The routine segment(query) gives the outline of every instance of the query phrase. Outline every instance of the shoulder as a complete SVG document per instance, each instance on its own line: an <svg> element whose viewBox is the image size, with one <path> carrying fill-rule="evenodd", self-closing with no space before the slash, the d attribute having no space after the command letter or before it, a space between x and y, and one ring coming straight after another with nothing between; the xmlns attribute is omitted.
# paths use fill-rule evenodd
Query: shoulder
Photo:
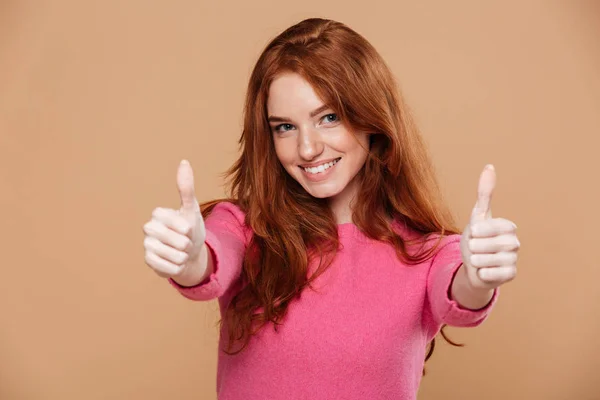
<svg viewBox="0 0 600 400"><path fill-rule="evenodd" d="M393 224L395 231L402 237L409 252L414 255L419 254L427 254L426 260L434 260L438 257L442 257L448 254L455 256L460 254L460 245L461 235L458 233L447 233L435 232L427 234L422 233L410 228L404 223L395 221Z"/></svg>
<svg viewBox="0 0 600 400"><path fill-rule="evenodd" d="M205 221L206 228L210 230L221 230L225 229L232 231L241 236L245 237L245 241L249 240L252 232L246 221L246 214L234 201L226 200L222 200L209 203L203 207L203 214Z"/></svg>
<svg viewBox="0 0 600 400"><path fill-rule="evenodd" d="M203 209L203 213L206 220L213 218L224 218L234 220L241 223L245 224L245 213L234 201L228 200L219 200L207 204Z"/></svg>
<svg viewBox="0 0 600 400"><path fill-rule="evenodd" d="M461 236L460 234L440 235L439 234L431 237L432 258L432 265L440 264L445 264L449 262L457 261L461 260L461 251L460 246Z"/></svg>
<svg viewBox="0 0 600 400"><path fill-rule="evenodd" d="M461 236L460 234L432 234L430 241L435 244L437 244L437 249L440 249L458 244L460 244Z"/></svg>
<svg viewBox="0 0 600 400"><path fill-rule="evenodd" d="M419 242L428 248L437 247L442 247L458 241L459 243L461 236L459 233L450 233L434 232L425 234L412 228L405 222L396 219L392 223L392 229L406 241Z"/></svg>

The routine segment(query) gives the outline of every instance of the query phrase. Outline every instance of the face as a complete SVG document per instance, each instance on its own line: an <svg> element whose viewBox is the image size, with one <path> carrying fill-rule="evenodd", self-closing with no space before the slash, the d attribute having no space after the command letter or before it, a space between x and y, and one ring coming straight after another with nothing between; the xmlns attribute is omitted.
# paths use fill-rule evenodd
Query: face
<svg viewBox="0 0 600 400"><path fill-rule="evenodd" d="M318 97L309 83L298 74L288 73L277 76L270 86L267 105L268 116L277 156L286 171L311 195L318 198L352 198L357 190L354 178L364 165L368 154L369 139L367 134L352 132L333 110Z"/></svg>

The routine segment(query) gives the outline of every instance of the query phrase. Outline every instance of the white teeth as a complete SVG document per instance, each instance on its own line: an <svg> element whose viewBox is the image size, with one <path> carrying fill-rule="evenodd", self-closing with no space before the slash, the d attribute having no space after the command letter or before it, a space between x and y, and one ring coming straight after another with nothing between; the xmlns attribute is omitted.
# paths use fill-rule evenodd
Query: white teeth
<svg viewBox="0 0 600 400"><path fill-rule="evenodd" d="M334 161L320 165L316 167L302 168L307 172L313 174L322 173L333 166L334 165L340 160L338 159L334 160Z"/></svg>

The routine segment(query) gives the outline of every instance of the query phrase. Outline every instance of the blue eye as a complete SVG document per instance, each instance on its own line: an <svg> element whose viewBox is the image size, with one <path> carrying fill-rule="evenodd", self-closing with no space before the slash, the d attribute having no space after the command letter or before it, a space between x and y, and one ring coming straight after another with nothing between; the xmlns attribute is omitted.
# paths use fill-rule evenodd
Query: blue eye
<svg viewBox="0 0 600 400"><path fill-rule="evenodd" d="M274 129L277 132L285 132L289 130L293 129L293 126L294 125L285 123L286 124L281 124L276 126Z"/></svg>
<svg viewBox="0 0 600 400"><path fill-rule="evenodd" d="M328 114L323 117L323 120L326 122L332 123L333 122L337 122L339 119L337 115L338 114L332 113L330 114Z"/></svg>

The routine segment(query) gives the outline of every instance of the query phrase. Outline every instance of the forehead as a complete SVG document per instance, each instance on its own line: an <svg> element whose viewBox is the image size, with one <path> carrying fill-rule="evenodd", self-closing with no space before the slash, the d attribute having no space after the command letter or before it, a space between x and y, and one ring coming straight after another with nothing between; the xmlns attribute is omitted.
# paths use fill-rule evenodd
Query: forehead
<svg viewBox="0 0 600 400"><path fill-rule="evenodd" d="M298 74L294 73L284 73L275 77L269 88L267 103L267 110L269 115L285 117L305 117L312 111L318 108L324 104L308 81Z"/></svg>

